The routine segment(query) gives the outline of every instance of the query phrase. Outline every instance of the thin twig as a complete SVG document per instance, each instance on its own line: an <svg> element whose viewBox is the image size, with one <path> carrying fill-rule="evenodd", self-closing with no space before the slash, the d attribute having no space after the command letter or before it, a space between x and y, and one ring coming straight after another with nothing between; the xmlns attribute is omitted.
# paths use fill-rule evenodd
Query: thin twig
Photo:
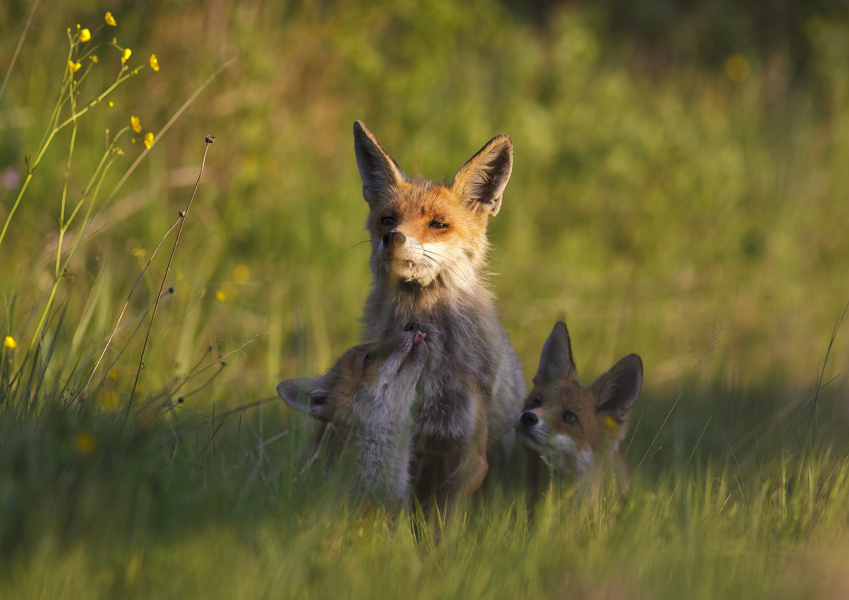
<svg viewBox="0 0 849 600"><path fill-rule="evenodd" d="M268 402L280 400L278 396L267 397L235 408L220 414L214 417L211 422L216 422L226 418L235 413L242 413L249 409ZM205 421L201 423L196 423L175 431L174 434L179 436L196 429L206 426L211 421ZM184 407L179 407L183 410L188 410Z"/></svg>
<svg viewBox="0 0 849 600"><path fill-rule="evenodd" d="M0 97L2 97L11 74L13 70L31 24L40 0L34 0L30 14L27 20L12 58L2 84L0 87Z"/></svg>
<svg viewBox="0 0 849 600"><path fill-rule="evenodd" d="M145 148L118 182L113 190L107 198L104 204L108 204L114 197L147 154L165 134L181 115L208 86L231 64L235 61L237 57L232 57L222 65L200 85L196 91L192 94L174 114L158 133L156 138L150 148Z"/></svg>
<svg viewBox="0 0 849 600"><path fill-rule="evenodd" d="M709 425L712 419L712 414L708 419L687 461L685 467L689 465L693 457L696 452L697 448Z"/></svg>
<svg viewBox="0 0 849 600"><path fill-rule="evenodd" d="M161 388L151 393L157 398L165 396L173 396L184 385L193 378L209 368L217 364L223 366L227 364L223 361L230 356L240 351L260 338L258 336L244 343L238 347L204 364L200 361L191 371L180 377L176 378ZM201 390L202 386L183 396L184 399L189 396ZM222 370L219 370L204 386L208 384ZM184 406L180 408L189 412L195 412L189 410ZM149 406L149 402L142 407L142 409Z"/></svg>
<svg viewBox="0 0 849 600"><path fill-rule="evenodd" d="M144 362L144 357L150 334L168 274L170 271L173 260L181 235L185 222L197 191L204 168L206 156L210 145L214 142L216 136L208 135L205 139L205 147L198 177L188 204L186 210L179 212L180 220L180 224L168 263L164 272L156 302L154 305L148 329L145 338L134 382L130 392L130 398L127 407L127 415L132 406L136 388Z"/></svg>
<svg viewBox="0 0 849 600"><path fill-rule="evenodd" d="M138 284L147 270L150 266L161 245L170 234L180 221L179 217L166 233L165 233L156 246L147 263L135 281L130 291L113 329L86 383L78 395L78 399L81 403L88 388L114 337L122 320L131 298Z"/></svg>

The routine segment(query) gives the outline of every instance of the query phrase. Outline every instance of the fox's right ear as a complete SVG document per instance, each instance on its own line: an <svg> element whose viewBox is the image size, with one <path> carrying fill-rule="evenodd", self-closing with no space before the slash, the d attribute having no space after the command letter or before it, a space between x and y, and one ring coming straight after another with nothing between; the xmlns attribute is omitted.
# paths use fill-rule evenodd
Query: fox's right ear
<svg viewBox="0 0 849 600"><path fill-rule="evenodd" d="M384 150L374 136L360 120L354 122L354 136L356 160L363 185L363 194L364 198L370 206L383 201L387 196L386 192L397 182L407 180L406 176L397 164Z"/></svg>
<svg viewBox="0 0 849 600"><path fill-rule="evenodd" d="M278 393L287 405L293 409L320 420L327 421L332 420L334 410L328 400L328 391L323 377L307 377L303 378L292 379L281 382L277 388Z"/></svg>
<svg viewBox="0 0 849 600"><path fill-rule="evenodd" d="M534 385L551 383L576 371L576 367L573 359L569 334L564 321L558 321L544 344L541 355L537 374L533 378Z"/></svg>

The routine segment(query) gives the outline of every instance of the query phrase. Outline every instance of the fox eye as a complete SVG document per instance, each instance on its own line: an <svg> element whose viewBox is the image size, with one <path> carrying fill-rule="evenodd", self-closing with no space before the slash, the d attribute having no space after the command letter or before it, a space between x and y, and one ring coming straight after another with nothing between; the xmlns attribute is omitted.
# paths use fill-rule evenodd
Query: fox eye
<svg viewBox="0 0 849 600"><path fill-rule="evenodd" d="M382 225L387 226L391 226L395 224L395 218L391 216L383 216L380 221Z"/></svg>
<svg viewBox="0 0 849 600"><path fill-rule="evenodd" d="M375 356L371 353L369 353L365 355L364 360L363 367L366 368L375 361Z"/></svg>
<svg viewBox="0 0 849 600"><path fill-rule="evenodd" d="M435 229L440 230L445 229L449 227L449 224L442 221L436 220L432 220L429 224L430 229Z"/></svg>
<svg viewBox="0 0 849 600"><path fill-rule="evenodd" d="M577 425L579 422L577 415L573 411L569 410L563 413L562 417L563 421L570 425Z"/></svg>
<svg viewBox="0 0 849 600"><path fill-rule="evenodd" d="M537 397L533 398L529 401L529 409L535 409L541 407L542 405L541 399Z"/></svg>

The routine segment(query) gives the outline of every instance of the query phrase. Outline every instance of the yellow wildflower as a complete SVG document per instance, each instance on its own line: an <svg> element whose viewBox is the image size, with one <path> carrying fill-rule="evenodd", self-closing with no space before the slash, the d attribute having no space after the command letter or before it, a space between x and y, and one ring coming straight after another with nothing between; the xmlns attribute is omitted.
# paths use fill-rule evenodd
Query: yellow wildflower
<svg viewBox="0 0 849 600"><path fill-rule="evenodd" d="M129 59L133 51L129 48L125 48L122 55L121 62L124 63Z"/></svg>
<svg viewBox="0 0 849 600"><path fill-rule="evenodd" d="M119 399L117 393L113 390L105 390L98 398L98 405L100 409L106 412L113 412L117 410L119 406Z"/></svg>
<svg viewBox="0 0 849 600"><path fill-rule="evenodd" d="M114 103L113 101L109 101L108 103L108 107L110 108L114 107Z"/></svg>
<svg viewBox="0 0 849 600"><path fill-rule="evenodd" d="M89 57L92 62L96 64L100 61L96 55L93 55Z"/></svg>
<svg viewBox="0 0 849 600"><path fill-rule="evenodd" d="M144 144L147 149L151 148L154 142L154 134L151 132L149 132L145 134L144 140Z"/></svg>
<svg viewBox="0 0 849 600"><path fill-rule="evenodd" d="M142 129L139 118L135 116L131 116L130 121L132 130L137 133L141 133Z"/></svg>
<svg viewBox="0 0 849 600"><path fill-rule="evenodd" d="M158 60L155 54L152 54L149 60L149 64L152 69L157 72L158 72L160 68Z"/></svg>
<svg viewBox="0 0 849 600"><path fill-rule="evenodd" d="M745 81L749 78L751 71L750 61L744 56L740 54L733 54L725 61L724 68L727 78L735 83L741 83Z"/></svg>
<svg viewBox="0 0 849 600"><path fill-rule="evenodd" d="M79 38L81 42L88 42L91 38L91 34L89 29L88 28L84 28L80 31Z"/></svg>
<svg viewBox="0 0 849 600"><path fill-rule="evenodd" d="M117 381L119 377L118 376L117 372L111 369L110 369L107 374L108 378L113 381Z"/></svg>
<svg viewBox="0 0 849 600"><path fill-rule="evenodd" d="M224 302L227 299L226 294L221 290L217 290L215 296L216 301L220 302Z"/></svg>
<svg viewBox="0 0 849 600"><path fill-rule="evenodd" d="M96 446L96 442L92 434L87 432L80 432L74 437L73 444L74 450L79 454L83 456L91 454L94 450Z"/></svg>
<svg viewBox="0 0 849 600"><path fill-rule="evenodd" d="M5 336L4 341L4 348L11 351L17 349L17 343L15 339L11 336Z"/></svg>
<svg viewBox="0 0 849 600"><path fill-rule="evenodd" d="M233 278L235 282L240 283L247 283L250 279L250 270L245 264L239 264L234 267L233 273Z"/></svg>
<svg viewBox="0 0 849 600"><path fill-rule="evenodd" d="M113 27L117 25L117 24L114 18L111 13L112 12L106 12L105 16L105 20L106 24Z"/></svg>
<svg viewBox="0 0 849 600"><path fill-rule="evenodd" d="M78 62L68 61L68 70L70 74L76 73L81 67L81 63Z"/></svg>
<svg viewBox="0 0 849 600"><path fill-rule="evenodd" d="M142 248L137 248L139 247L131 249L131 254L135 257L139 258L143 258L145 255L145 250Z"/></svg>

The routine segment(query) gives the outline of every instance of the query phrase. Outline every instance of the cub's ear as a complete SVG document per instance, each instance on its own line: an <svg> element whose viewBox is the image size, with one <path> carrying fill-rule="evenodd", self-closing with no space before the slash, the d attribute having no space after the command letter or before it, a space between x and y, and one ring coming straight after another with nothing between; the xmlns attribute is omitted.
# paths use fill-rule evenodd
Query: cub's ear
<svg viewBox="0 0 849 600"><path fill-rule="evenodd" d="M594 382L593 387L599 389L596 411L614 418L621 423L625 423L630 415L631 409L640 392L643 372L642 359L634 353L621 359L608 371L602 375Z"/></svg>
<svg viewBox="0 0 849 600"><path fill-rule="evenodd" d="M570 337L564 321L558 321L544 344L541 354L538 371L533 378L534 385L543 385L551 383L558 379L577 371L572 355Z"/></svg>
<svg viewBox="0 0 849 600"><path fill-rule="evenodd" d="M354 121L354 144L357 164L363 185L363 194L364 198L370 206L381 203L386 197L389 189L394 183L408 179L395 161L386 153L374 136L361 121Z"/></svg>
<svg viewBox="0 0 849 600"><path fill-rule="evenodd" d="M455 176L452 186L468 202L470 207L476 210L487 213L491 216L497 215L500 209L503 193L512 172L513 154L513 147L511 138L506 135L499 135L491 140L461 168Z"/></svg>
<svg viewBox="0 0 849 600"><path fill-rule="evenodd" d="M278 393L287 405L295 410L306 414L319 420L326 421L332 420L334 409L328 399L328 390L323 377L307 377L287 380L280 383L277 388Z"/></svg>

